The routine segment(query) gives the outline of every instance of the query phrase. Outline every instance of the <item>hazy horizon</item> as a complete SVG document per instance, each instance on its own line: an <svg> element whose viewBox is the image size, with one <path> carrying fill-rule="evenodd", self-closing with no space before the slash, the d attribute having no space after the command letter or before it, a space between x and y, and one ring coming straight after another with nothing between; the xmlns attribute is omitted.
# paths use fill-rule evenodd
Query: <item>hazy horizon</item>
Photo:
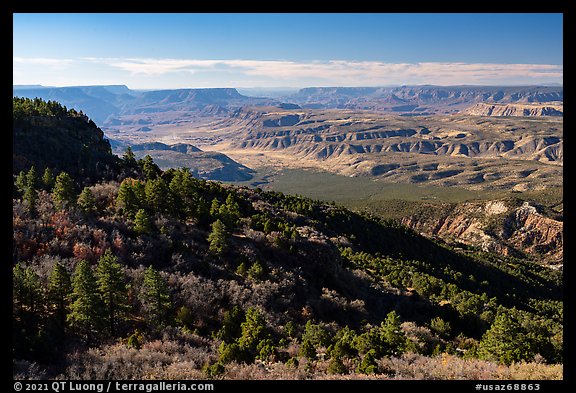
<svg viewBox="0 0 576 393"><path fill-rule="evenodd" d="M28 88L62 88L108 86L123 86L133 91L171 90L204 89L234 89L248 91L296 91L309 88L387 88L410 87L458 87L563 87L562 83L550 82L552 83L532 84L513 84L509 85L503 84L447 84L442 85L428 84L405 84L383 85L344 86L331 85L321 86L298 86L294 87L274 86L267 87L263 86L246 87L230 86L199 87L191 86L185 86L177 88L133 88L124 83L114 84L106 84L62 85L58 86L52 85L51 86L38 84L13 84L13 88L16 87L21 89Z"/></svg>

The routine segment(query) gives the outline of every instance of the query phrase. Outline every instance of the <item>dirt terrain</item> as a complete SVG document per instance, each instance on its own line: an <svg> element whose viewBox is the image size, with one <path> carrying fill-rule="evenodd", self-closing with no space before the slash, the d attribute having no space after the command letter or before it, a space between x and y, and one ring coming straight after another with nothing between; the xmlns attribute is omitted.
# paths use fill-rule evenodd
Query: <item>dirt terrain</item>
<svg viewBox="0 0 576 393"><path fill-rule="evenodd" d="M453 115L411 117L354 110L328 110L280 109L276 107L251 107L236 110L231 117L191 124L159 125L144 135L126 131L124 137L160 141L166 143L191 143L205 151L221 152L249 168L269 167L286 168L315 168L348 176L365 176L388 182L423 183L440 186L462 186L472 189L500 188L521 191L561 185L563 169L563 117L501 117Z"/></svg>

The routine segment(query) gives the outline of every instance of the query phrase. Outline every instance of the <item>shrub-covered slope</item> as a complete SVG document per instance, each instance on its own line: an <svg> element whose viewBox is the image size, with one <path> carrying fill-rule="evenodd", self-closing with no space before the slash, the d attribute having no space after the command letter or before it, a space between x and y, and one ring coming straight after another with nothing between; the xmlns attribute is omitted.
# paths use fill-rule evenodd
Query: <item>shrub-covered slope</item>
<svg viewBox="0 0 576 393"><path fill-rule="evenodd" d="M561 378L562 330L561 274L524 260L473 251L456 251L427 239L402 226L307 198L226 185L194 178L187 169L161 171L148 157L137 162L129 151L120 161L116 179L87 183L53 167L54 181L30 168L16 175L13 205L13 344L14 376L23 377L111 379L152 378L320 378L352 373L355 377L401 378L487 378ZM437 357L470 367L455 375L433 371ZM407 361L422 365L420 372L406 373ZM496 364L514 365L507 369L497 368Z"/></svg>

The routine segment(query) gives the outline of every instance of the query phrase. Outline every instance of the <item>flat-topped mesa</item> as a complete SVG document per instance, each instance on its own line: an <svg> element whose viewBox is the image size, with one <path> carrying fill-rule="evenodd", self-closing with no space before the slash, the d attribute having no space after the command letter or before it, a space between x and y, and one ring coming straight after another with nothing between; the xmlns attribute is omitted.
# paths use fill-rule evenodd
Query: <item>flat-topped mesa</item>
<svg viewBox="0 0 576 393"><path fill-rule="evenodd" d="M295 103L307 108L317 108L363 109L390 112L401 112L417 114L430 113L454 113L464 109L475 103L547 103L563 101L563 87L530 86L402 86L400 87L319 87L305 88L286 98Z"/></svg>

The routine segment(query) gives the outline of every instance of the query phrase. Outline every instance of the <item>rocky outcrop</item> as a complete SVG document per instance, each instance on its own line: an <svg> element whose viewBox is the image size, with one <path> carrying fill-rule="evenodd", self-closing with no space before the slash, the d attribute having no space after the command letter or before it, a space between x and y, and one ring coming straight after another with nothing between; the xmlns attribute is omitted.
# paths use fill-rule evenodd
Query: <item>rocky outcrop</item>
<svg viewBox="0 0 576 393"><path fill-rule="evenodd" d="M478 103L463 111L463 113L478 116L563 116L563 104L551 105L518 104L498 104Z"/></svg>
<svg viewBox="0 0 576 393"><path fill-rule="evenodd" d="M402 218L401 223L425 235L437 237L449 242L454 242L479 247L483 250L508 255L528 254L555 268L561 268L563 263L563 222L546 216L539 212L537 207L527 202L520 204L516 201L504 200L497 200L485 202L468 202L455 205L444 204L431 206L426 214L420 213Z"/></svg>

